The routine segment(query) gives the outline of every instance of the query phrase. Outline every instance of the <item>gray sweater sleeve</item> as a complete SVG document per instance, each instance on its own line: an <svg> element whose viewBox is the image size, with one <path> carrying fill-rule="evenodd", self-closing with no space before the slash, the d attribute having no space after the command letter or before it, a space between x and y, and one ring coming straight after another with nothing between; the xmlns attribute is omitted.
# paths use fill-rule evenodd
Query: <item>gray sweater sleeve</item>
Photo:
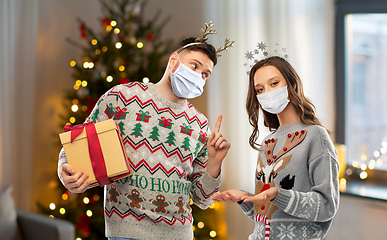
<svg viewBox="0 0 387 240"><path fill-rule="evenodd" d="M338 168L338 161L329 154L325 153L313 160L309 166L309 176L313 186L309 192L302 192L290 190L280 189L278 195L272 202L274 204L285 212L295 217L317 222L325 222L333 218L338 208L339 202Z"/></svg>
<svg viewBox="0 0 387 240"><path fill-rule="evenodd" d="M241 208L244 214L252 220L255 221L254 206L254 202L243 202L243 200L240 204L238 201L238 204ZM246 192L248 196L253 196L255 195L248 192Z"/></svg>

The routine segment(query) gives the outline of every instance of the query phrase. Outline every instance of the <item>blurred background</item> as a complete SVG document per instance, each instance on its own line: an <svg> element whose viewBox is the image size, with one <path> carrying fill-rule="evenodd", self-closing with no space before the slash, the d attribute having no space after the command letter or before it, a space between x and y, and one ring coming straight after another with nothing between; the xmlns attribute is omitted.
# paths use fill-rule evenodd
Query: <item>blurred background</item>
<svg viewBox="0 0 387 240"><path fill-rule="evenodd" d="M82 116L90 110L102 90L96 86L110 86L128 81L157 82L165 67L168 51L174 48L180 40L190 36L198 37L205 23L212 21L218 33L207 40L217 48L223 46L225 37L237 40L235 46L222 54L202 96L191 101L197 109L206 115L213 129L218 114L224 115L221 131L232 146L224 162L222 172L222 190L233 188L254 192L255 165L258 153L249 146L248 139L252 130L248 122L245 106L249 67L254 61L248 57L261 42L266 43L269 52L288 55L288 59L302 79L306 96L315 104L319 118L325 127L333 131L331 138L337 148L341 167L340 180L342 195L340 208L327 239L382 239L383 227L387 222L386 154L387 150L387 67L387 2L380 0L207 0L158 0L140 1L122 9L134 15L131 24L138 27L136 33L123 34L128 26L121 26L120 11L109 13L109 8L117 9L121 0L108 1L86 0L1 0L0 5L1 14L0 40L0 190L9 184L13 185L13 197L17 208L65 219L76 207L66 205L66 201L77 201L76 197L66 192L61 186L56 174L57 162L60 146L58 135L67 122L74 124L85 120ZM196 213L199 218L209 215L201 221L217 233L196 239L246 239L255 226L235 204L220 204L202 213ZM90 239L88 234L81 233L90 222L87 217L73 220L80 239ZM122 60L113 61L111 67L115 75L110 75L102 68L110 61L101 56L117 56ZM86 81L93 78L91 74L98 74L98 85ZM268 129L260 130L260 140L268 134ZM139 59L123 54L128 49ZM102 208L102 203L97 196L93 201ZM61 205L67 206L67 213L60 213ZM196 225L197 232L204 228ZM141 17L142 22L136 22L137 17Z"/></svg>

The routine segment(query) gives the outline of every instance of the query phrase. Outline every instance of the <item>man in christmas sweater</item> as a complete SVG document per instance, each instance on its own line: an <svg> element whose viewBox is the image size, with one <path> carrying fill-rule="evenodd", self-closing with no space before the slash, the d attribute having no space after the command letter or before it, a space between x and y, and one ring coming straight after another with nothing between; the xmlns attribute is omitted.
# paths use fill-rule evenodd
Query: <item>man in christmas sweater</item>
<svg viewBox="0 0 387 240"><path fill-rule="evenodd" d="M99 122L113 118L119 126L127 155L134 175L116 181L105 187L104 211L105 215L106 235L109 239L121 238L128 239L193 239L192 224L193 220L190 205L190 198L199 207L206 210L212 203L211 196L219 191L221 165L230 145L219 132L222 116L219 117L212 134L206 117L195 109L186 99L196 97L202 93L204 84L212 72L214 66L217 62L217 55L213 46L189 37L179 45L178 50L171 54L165 73L157 84L144 84L136 82L115 86L103 95L96 104L87 121ZM87 180L88 176L80 172L75 172L68 163L63 148L59 156L58 174L63 184L70 192L79 193L84 192L90 184Z"/></svg>

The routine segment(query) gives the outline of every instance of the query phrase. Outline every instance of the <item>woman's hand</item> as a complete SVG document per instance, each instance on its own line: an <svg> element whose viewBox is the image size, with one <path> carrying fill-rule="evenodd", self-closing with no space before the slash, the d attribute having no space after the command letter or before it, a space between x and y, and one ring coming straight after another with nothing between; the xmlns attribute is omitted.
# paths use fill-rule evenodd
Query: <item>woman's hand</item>
<svg viewBox="0 0 387 240"><path fill-rule="evenodd" d="M278 189L276 187L272 187L267 190L260 193L254 196L247 196L247 195L242 197L242 199L246 202L258 202L262 203L268 201L268 200L272 200L276 197L278 193Z"/></svg>
<svg viewBox="0 0 387 240"><path fill-rule="evenodd" d="M247 196L247 193L243 191L235 189L232 189L222 192L215 193L211 198L213 201L219 202L234 203L242 200L242 197Z"/></svg>

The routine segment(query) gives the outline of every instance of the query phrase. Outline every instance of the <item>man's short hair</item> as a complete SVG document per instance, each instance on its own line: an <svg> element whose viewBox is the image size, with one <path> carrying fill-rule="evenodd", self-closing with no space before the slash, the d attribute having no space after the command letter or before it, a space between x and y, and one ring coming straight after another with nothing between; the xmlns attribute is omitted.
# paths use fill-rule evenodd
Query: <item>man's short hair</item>
<svg viewBox="0 0 387 240"><path fill-rule="evenodd" d="M214 63L214 67L217 63L217 55L216 50L212 45L205 42L200 44L195 44L187 47L182 50L184 50L199 51L205 53L210 59ZM188 44L193 43L195 42L196 38L192 37L184 39L181 43L180 41L180 43L175 50L176 51L185 46Z"/></svg>

